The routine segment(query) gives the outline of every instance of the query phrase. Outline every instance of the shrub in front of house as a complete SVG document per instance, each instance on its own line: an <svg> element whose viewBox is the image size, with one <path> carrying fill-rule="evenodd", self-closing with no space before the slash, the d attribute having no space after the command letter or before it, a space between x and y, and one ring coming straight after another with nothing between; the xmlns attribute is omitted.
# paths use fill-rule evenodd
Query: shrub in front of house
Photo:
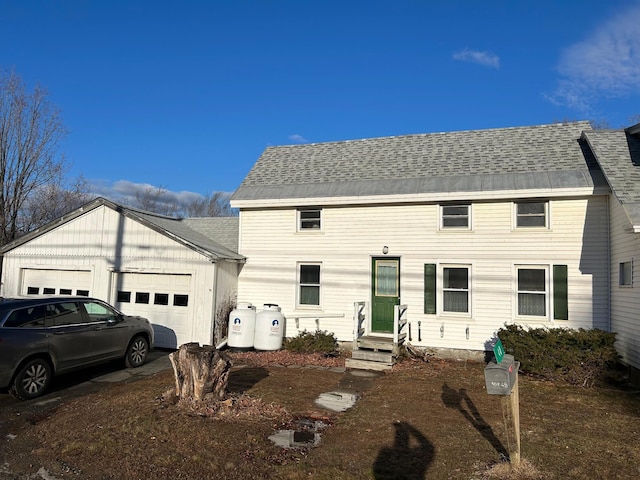
<svg viewBox="0 0 640 480"><path fill-rule="evenodd" d="M614 346L616 334L597 329L537 328L528 328L518 325L507 325L496 332L507 353L513 355L520 364L520 370L525 373L545 379L587 387L620 380L618 369L620 358Z"/></svg>
<svg viewBox="0 0 640 480"><path fill-rule="evenodd" d="M305 330L299 333L296 337L288 338L284 339L284 348L288 351L299 353L322 353L326 355L336 354L338 347L337 340L333 333L318 330L311 332Z"/></svg>

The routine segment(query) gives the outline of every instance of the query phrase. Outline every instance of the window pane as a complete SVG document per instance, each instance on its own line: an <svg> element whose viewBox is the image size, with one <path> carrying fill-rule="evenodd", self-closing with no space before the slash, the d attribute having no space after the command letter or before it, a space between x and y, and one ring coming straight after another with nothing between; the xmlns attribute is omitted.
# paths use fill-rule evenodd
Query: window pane
<svg viewBox="0 0 640 480"><path fill-rule="evenodd" d="M301 229L319 229L321 222L320 223L321 211L319 210L299 210L300 226Z"/></svg>
<svg viewBox="0 0 640 480"><path fill-rule="evenodd" d="M527 291L534 292L539 291L544 292L546 291L545 278L545 269L518 269L518 291Z"/></svg>
<svg viewBox="0 0 640 480"><path fill-rule="evenodd" d="M130 303L131 299L131 292L129 291L118 291L117 294L117 302L122 303Z"/></svg>
<svg viewBox="0 0 640 480"><path fill-rule="evenodd" d="M623 262L619 264L620 271L619 278L619 284L628 286L632 285L632 262Z"/></svg>
<svg viewBox="0 0 640 480"><path fill-rule="evenodd" d="M80 312L76 303L66 302L64 303L47 305L47 310L50 316L53 320L53 324L56 326L61 326L79 324L84 323L84 320Z"/></svg>
<svg viewBox="0 0 640 480"><path fill-rule="evenodd" d="M320 304L319 300L319 296L320 290L319 286L300 286L300 304L305 305L318 305Z"/></svg>
<svg viewBox="0 0 640 480"><path fill-rule="evenodd" d="M442 206L442 227L469 227L469 205L458 205L456 206Z"/></svg>
<svg viewBox="0 0 640 480"><path fill-rule="evenodd" d="M7 319L4 324L4 327L21 327L26 328L33 327L31 328L44 327L45 325L45 306L37 306L35 307L31 307L14 311Z"/></svg>
<svg viewBox="0 0 640 480"><path fill-rule="evenodd" d="M397 268L396 264L378 262L376 265L376 296L398 296L397 272Z"/></svg>
<svg viewBox="0 0 640 480"><path fill-rule="evenodd" d="M89 291L87 290L76 290L76 295L81 296L89 296Z"/></svg>
<svg viewBox="0 0 640 480"><path fill-rule="evenodd" d="M176 306L180 306L184 307L188 306L188 295L180 294L175 294L173 300L173 305Z"/></svg>
<svg viewBox="0 0 640 480"><path fill-rule="evenodd" d="M154 296L154 304L157 305L168 305L169 301L169 295L167 294L156 293Z"/></svg>
<svg viewBox="0 0 640 480"><path fill-rule="evenodd" d="M146 292L136 292L135 299L135 303L138 304L149 304L150 294Z"/></svg>
<svg viewBox="0 0 640 480"><path fill-rule="evenodd" d="M545 210L546 202L525 202L517 204L517 227L546 227L546 214Z"/></svg>
<svg viewBox="0 0 640 480"><path fill-rule="evenodd" d="M519 215L530 215L535 214L540 215L540 214L544 215L545 211L545 203L539 202L533 203L535 202L527 202L525 203L519 203L517 206L517 211Z"/></svg>
<svg viewBox="0 0 640 480"><path fill-rule="evenodd" d="M51 288L45 287L43 289L43 294L47 295L51 295L55 294L55 288Z"/></svg>
<svg viewBox="0 0 640 480"><path fill-rule="evenodd" d="M300 265L300 284L320 284L320 265Z"/></svg>
<svg viewBox="0 0 640 480"><path fill-rule="evenodd" d="M444 288L451 289L468 289L468 268L443 268L443 278Z"/></svg>
<svg viewBox="0 0 640 480"><path fill-rule="evenodd" d="M468 312L468 291L443 291L443 307L445 311L450 312Z"/></svg>
<svg viewBox="0 0 640 480"><path fill-rule="evenodd" d="M546 302L546 294L520 293L518 295L518 315L541 316L545 316L546 314L545 306Z"/></svg>
<svg viewBox="0 0 640 480"><path fill-rule="evenodd" d="M27 294L30 295L35 295L39 294L39 288L37 287L28 287L27 290Z"/></svg>
<svg viewBox="0 0 640 480"><path fill-rule="evenodd" d="M60 294L63 295L70 295L72 294L72 290L70 289L62 289L61 287L60 292Z"/></svg>

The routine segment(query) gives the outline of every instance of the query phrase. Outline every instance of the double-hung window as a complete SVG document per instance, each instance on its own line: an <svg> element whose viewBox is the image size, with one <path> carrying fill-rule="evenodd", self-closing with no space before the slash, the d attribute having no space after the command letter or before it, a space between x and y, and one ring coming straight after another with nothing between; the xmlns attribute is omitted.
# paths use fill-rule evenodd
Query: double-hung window
<svg viewBox="0 0 640 480"><path fill-rule="evenodd" d="M440 225L441 229L470 229L471 222L470 221L471 206L467 204L458 205L441 205L440 209L441 217L441 221Z"/></svg>
<svg viewBox="0 0 640 480"><path fill-rule="evenodd" d="M298 269L298 305L305 307L320 307L320 293L321 289L320 278L321 264L299 264Z"/></svg>
<svg viewBox="0 0 640 480"><path fill-rule="evenodd" d="M542 201L528 201L524 202L517 202L515 206L516 228L527 228L534 227L543 228L548 226L548 202Z"/></svg>
<svg viewBox="0 0 640 480"><path fill-rule="evenodd" d="M516 267L516 315L522 317L536 317L540 319L568 320L569 312L568 265L521 265Z"/></svg>
<svg viewBox="0 0 640 480"><path fill-rule="evenodd" d="M518 316L528 316L547 317L547 300L548 296L547 267L517 267L517 312Z"/></svg>
<svg viewBox="0 0 640 480"><path fill-rule="evenodd" d="M321 230L322 224L321 225L322 213L322 209L299 209L297 212L298 227L298 231L306 231Z"/></svg>
<svg viewBox="0 0 640 480"><path fill-rule="evenodd" d="M471 314L471 265L446 265L440 266L436 264L424 264L424 314L431 314Z"/></svg>
<svg viewBox="0 0 640 480"><path fill-rule="evenodd" d="M443 282L443 312L469 313L469 268L457 266L453 267L446 266L442 268Z"/></svg>

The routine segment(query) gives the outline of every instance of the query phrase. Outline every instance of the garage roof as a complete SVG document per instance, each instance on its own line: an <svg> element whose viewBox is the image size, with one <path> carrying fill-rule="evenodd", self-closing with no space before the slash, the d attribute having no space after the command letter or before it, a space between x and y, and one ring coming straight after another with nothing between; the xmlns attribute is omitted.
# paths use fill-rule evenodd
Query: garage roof
<svg viewBox="0 0 640 480"><path fill-rule="evenodd" d="M5 253L67 222L101 206L105 206L123 214L127 217L139 222L156 231L200 253L214 261L221 259L243 262L246 258L237 253L237 245L238 217L183 219L170 217L147 212L124 206L101 197L99 197L64 216L11 242L0 249L0 253ZM233 237L235 231L235 241Z"/></svg>

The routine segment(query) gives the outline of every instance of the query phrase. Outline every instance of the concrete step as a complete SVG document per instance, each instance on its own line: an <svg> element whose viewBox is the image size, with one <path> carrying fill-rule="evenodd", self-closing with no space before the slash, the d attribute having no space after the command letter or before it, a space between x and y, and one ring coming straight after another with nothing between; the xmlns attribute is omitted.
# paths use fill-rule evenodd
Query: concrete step
<svg viewBox="0 0 640 480"><path fill-rule="evenodd" d="M393 364L394 360L393 354L389 352L379 352L368 350L356 350L351 352L351 357L354 359Z"/></svg>
<svg viewBox="0 0 640 480"><path fill-rule="evenodd" d="M357 359L351 358L347 358L345 361L345 367L353 369L367 370L382 371L391 369L393 365L392 363L387 363L371 361Z"/></svg>

